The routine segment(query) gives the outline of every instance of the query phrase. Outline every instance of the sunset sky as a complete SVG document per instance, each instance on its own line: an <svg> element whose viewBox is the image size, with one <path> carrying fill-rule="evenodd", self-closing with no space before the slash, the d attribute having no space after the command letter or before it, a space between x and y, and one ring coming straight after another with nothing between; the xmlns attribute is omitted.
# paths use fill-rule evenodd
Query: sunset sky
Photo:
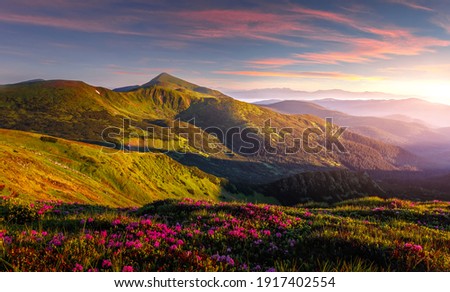
<svg viewBox="0 0 450 292"><path fill-rule="evenodd" d="M163 71L199 84L227 91L248 89L284 87L308 91L337 88L352 91L373 91L424 96L434 101L450 103L450 0L397 0L349 1L327 0L303 1L206 1L198 0L184 1L118 0L80 1L58 0L1 0L0 5L0 84L12 83L35 78L54 79L74 79L109 88L144 83Z"/></svg>

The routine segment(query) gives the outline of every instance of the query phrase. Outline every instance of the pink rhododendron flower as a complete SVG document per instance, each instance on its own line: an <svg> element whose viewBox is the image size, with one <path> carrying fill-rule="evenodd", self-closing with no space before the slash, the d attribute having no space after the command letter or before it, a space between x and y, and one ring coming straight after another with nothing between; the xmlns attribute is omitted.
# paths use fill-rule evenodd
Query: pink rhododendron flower
<svg viewBox="0 0 450 292"><path fill-rule="evenodd" d="M132 266L124 266L122 270L122 272L133 272L134 270Z"/></svg>
<svg viewBox="0 0 450 292"><path fill-rule="evenodd" d="M75 272L82 272L83 270L83 266L77 263L76 265L75 263L75 266L72 271Z"/></svg>
<svg viewBox="0 0 450 292"><path fill-rule="evenodd" d="M110 260L106 259L104 261L103 259L102 266L104 268L110 268L112 266L112 262Z"/></svg>

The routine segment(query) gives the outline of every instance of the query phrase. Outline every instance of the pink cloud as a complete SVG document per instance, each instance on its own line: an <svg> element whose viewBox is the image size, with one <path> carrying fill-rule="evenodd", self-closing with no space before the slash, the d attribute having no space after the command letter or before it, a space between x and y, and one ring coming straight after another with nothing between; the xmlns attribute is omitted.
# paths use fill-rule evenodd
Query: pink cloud
<svg viewBox="0 0 450 292"><path fill-rule="evenodd" d="M278 42L295 44L281 38L284 36L294 36L300 33L314 33L315 27L311 25L303 24L298 23L297 19L291 15L286 15L256 11L238 10L222 10L215 9L211 10L173 12L172 15L173 22L186 27L184 34L179 36L186 38L229 38L240 37Z"/></svg>
<svg viewBox="0 0 450 292"><path fill-rule="evenodd" d="M233 38L238 37L264 40L287 45L299 44L299 41L286 40L287 37L297 37L314 40L341 43L341 50L298 54L291 58L273 58L252 60L246 63L257 68L268 67L279 67L302 63L313 63L336 64L341 62L354 63L362 63L379 59L387 59L394 55L418 55L425 52L432 52L434 47L442 47L450 45L449 41L431 37L418 36L408 29L385 25L370 25L366 19L360 19L339 13L306 8L295 5L286 8L289 13L279 14L255 11L233 10L212 10L175 12L177 21L184 23L189 22L192 26L183 37L187 39L216 38ZM374 37L361 38L324 28L310 22L311 19L326 21L336 23L350 27L356 31L366 32Z"/></svg>
<svg viewBox="0 0 450 292"><path fill-rule="evenodd" d="M343 24L351 26L355 26L356 25L356 21L355 20L344 15L339 13L332 12L320 10L312 9L296 6L295 6L288 10L291 12L298 13L300 17L305 18L313 18Z"/></svg>
<svg viewBox="0 0 450 292"><path fill-rule="evenodd" d="M416 65L405 67L389 67L381 69L380 68L380 72L397 73L411 74L411 72L418 73L431 74L443 76L450 76L450 63L445 63L441 64L434 64Z"/></svg>
<svg viewBox="0 0 450 292"><path fill-rule="evenodd" d="M350 17L347 15L335 12L324 11L320 10L308 9L296 6L292 8L291 7L290 11L298 13L303 16L312 18L336 23L348 26L353 28L353 29L372 34L376 36L387 37L395 37L410 36L411 34L410 30L390 26L377 24L375 25L369 25L366 19L359 19ZM402 1L404 0L397 0Z"/></svg>
<svg viewBox="0 0 450 292"><path fill-rule="evenodd" d="M248 64L253 65L256 67L278 67L291 65L298 64L299 60L294 59L290 58L266 58L268 59L263 59L251 60L247 62Z"/></svg>
<svg viewBox="0 0 450 292"><path fill-rule="evenodd" d="M294 54L288 58L272 58L251 60L246 63L255 68L274 68L304 63L305 64L328 64L351 63L365 63L382 59L389 59L395 56L413 56L428 52L434 52L434 48L439 47L445 47L450 45L450 40L443 40L431 37L417 36L405 30L395 28L389 29L368 28L364 29L377 35L377 38L358 38L346 35L336 34L327 35L327 40L342 44L339 50L317 52L313 52Z"/></svg>
<svg viewBox="0 0 450 292"><path fill-rule="evenodd" d="M337 43L338 50L297 54L293 56L255 60L251 60L246 63L258 67L279 67L302 63L315 63L334 64L342 62L353 63L361 63L379 59L387 59L394 55L416 55L426 52L431 52L433 48L446 46L450 45L449 41L431 37L418 36L408 29L379 24L371 25L367 20L341 13L306 8L296 5L285 6L281 11L266 12L262 11L212 9L192 11L138 11L126 10L120 18L109 17L103 18L87 17L77 18L64 16L58 17L31 15L25 15L4 11L0 13L0 21L44 26L89 32L109 33L138 36L153 37L156 44L163 47L183 49L193 41L207 39L229 39L238 38L258 40L296 47L304 47L303 39ZM342 33L338 30L323 27L311 20L318 20L332 22L352 28L355 32L363 32L371 35L364 38ZM166 25L167 30L157 30L148 20L149 18ZM436 19L437 24L450 31L447 19ZM415 2L403 0L390 0L406 5L420 5ZM38 0L40 6L48 0ZM27 0L20 0L23 5ZM140 27L139 31L132 28ZM61 0L62 5L67 2Z"/></svg>
<svg viewBox="0 0 450 292"><path fill-rule="evenodd" d="M444 47L450 45L450 41L437 39L429 37L421 37L408 34L398 34L393 33L392 35L386 34L387 36L381 40L365 38L355 38L349 39L345 50L337 51L330 51L315 53L310 53L296 54L295 57L300 59L307 63L335 64L340 63L362 63L371 61L377 59L389 59L394 55L411 56L418 55L425 52L433 52L433 47Z"/></svg>
<svg viewBox="0 0 450 292"><path fill-rule="evenodd" d="M329 28L325 28L311 22L312 19L316 19L329 21L346 25L359 30L368 25L364 21L359 22L343 14L319 10L302 8L298 6L294 6L281 11L270 12L239 10L217 10L185 11L169 13L167 17L173 19L172 23L177 25L186 27L182 34L177 35L183 39L202 39L225 38L234 38L238 37L264 40L291 46L299 46L303 47L307 46L298 40L289 40L299 38L326 41L330 40L330 36L339 35L336 31ZM373 33L385 33L381 29L377 32L373 29Z"/></svg>
<svg viewBox="0 0 450 292"><path fill-rule="evenodd" d="M343 73L339 72L289 72L267 71L214 71L213 73L219 74L234 75L248 76L263 77L281 77L292 78L327 79L336 79L353 81L366 80L378 80L382 78L378 77L368 77L352 74Z"/></svg>

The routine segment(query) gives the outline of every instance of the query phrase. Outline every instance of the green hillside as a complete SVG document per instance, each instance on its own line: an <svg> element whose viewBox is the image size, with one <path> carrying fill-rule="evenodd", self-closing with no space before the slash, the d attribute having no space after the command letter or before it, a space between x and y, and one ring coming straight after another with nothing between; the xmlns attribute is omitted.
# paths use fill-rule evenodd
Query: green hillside
<svg viewBox="0 0 450 292"><path fill-rule="evenodd" d="M1 129L0 134L0 182L4 195L12 196L17 195L28 200L61 200L65 202L73 202L114 206L135 206L144 204L158 199L191 197L214 200L225 199L229 196L220 188L225 182L221 179L205 173L194 167L187 167L175 161L163 154L153 153L122 152L116 153L102 147L59 139L55 142L41 140L42 135Z"/></svg>
<svg viewBox="0 0 450 292"><path fill-rule="evenodd" d="M357 173L346 170L335 170L324 172L309 172L301 173L264 185L262 185L257 188L261 193L270 194L276 194L278 199L282 204L290 206L312 201L329 202L337 202L354 198L377 195L379 196L385 193L370 176L364 173Z"/></svg>
<svg viewBox="0 0 450 292"><path fill-rule="evenodd" d="M184 123L174 125L172 121L179 112L188 108L192 100L204 98L192 91L188 94L171 89L157 86L149 88L142 88L132 93L119 93L103 88L90 86L82 82L57 80L55 81L40 81L30 83L0 86L0 127L47 134L73 140L96 142L103 142L102 133L105 129L113 127L121 130L121 134L115 137L119 144L139 145L139 138L145 138L149 148L167 150L200 153L204 149L199 145L190 147L189 141L177 135L176 127L181 128L190 128L185 131L198 131L205 141L210 140L214 142L214 137L209 135L200 129L193 129L192 125ZM169 126L175 128L172 136L167 135L163 128ZM153 133L143 132L150 127L154 129ZM217 157L224 157L223 150L217 153Z"/></svg>

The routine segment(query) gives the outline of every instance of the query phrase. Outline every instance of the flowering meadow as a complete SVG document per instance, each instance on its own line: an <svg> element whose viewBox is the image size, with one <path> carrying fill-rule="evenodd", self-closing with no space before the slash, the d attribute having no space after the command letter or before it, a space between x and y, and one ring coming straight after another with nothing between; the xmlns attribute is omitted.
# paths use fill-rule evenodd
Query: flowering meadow
<svg viewBox="0 0 450 292"><path fill-rule="evenodd" d="M417 203L401 200L371 197L329 205L313 203L290 207L244 203L230 203L184 200L157 201L139 208L118 209L105 207L44 201L26 203L14 198L0 198L0 271L58 271L91 272L121 271L125 272L146 271L450 271L450 203L438 201Z"/></svg>

